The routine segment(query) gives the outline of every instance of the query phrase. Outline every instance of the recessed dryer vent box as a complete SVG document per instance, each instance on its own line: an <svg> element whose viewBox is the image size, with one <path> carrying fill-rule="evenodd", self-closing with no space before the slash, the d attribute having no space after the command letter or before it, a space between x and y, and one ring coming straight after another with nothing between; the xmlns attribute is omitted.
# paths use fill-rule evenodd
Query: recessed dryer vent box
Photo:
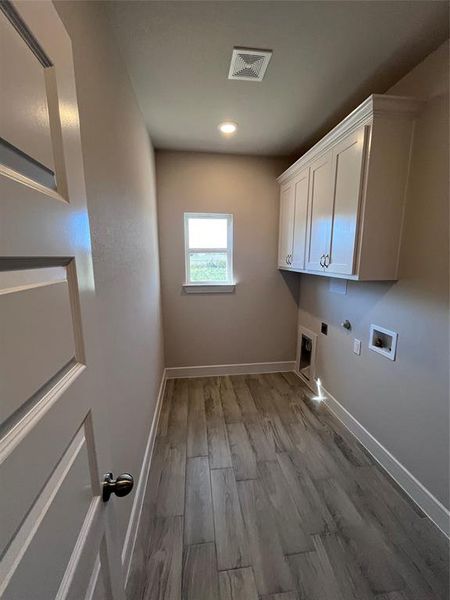
<svg viewBox="0 0 450 600"><path fill-rule="evenodd" d="M300 325L297 349L296 366L296 371L303 380L310 388L313 392L317 393L316 374L315 370L316 358L317 334L301 326Z"/></svg>
<svg viewBox="0 0 450 600"><path fill-rule="evenodd" d="M382 355L391 360L395 360L398 333L373 324L370 325L369 348L370 349Z"/></svg>

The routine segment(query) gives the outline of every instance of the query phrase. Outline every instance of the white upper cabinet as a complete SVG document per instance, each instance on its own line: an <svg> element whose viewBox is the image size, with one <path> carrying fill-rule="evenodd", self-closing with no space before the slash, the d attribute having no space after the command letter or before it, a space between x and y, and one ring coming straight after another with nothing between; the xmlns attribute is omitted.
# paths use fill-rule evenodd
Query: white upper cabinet
<svg viewBox="0 0 450 600"><path fill-rule="evenodd" d="M302 170L292 181L282 187L280 194L280 219L279 238L278 267L285 269L300 270L304 269L305 263L306 235L307 212L308 202L309 172L309 168Z"/></svg>
<svg viewBox="0 0 450 600"><path fill-rule="evenodd" d="M304 269L305 265L306 241L306 230L308 202L309 180L309 168L305 168L294 180L294 217L293 244L291 264L291 268L295 270Z"/></svg>
<svg viewBox="0 0 450 600"><path fill-rule="evenodd" d="M379 95L372 95L284 173L278 179L281 185L280 247L279 268L349 279L374 280L395 280L397 276L405 196L410 159L414 119L421 104L416 99Z"/></svg>
<svg viewBox="0 0 450 600"><path fill-rule="evenodd" d="M327 152L311 164L310 172L309 217L307 223L307 254L306 269L312 271L318 271L323 269L325 256L329 248L331 234L332 214L333 205L331 189L331 152Z"/></svg>
<svg viewBox="0 0 450 600"><path fill-rule="evenodd" d="M363 181L363 160L369 128L365 126L356 130L347 136L333 148L332 155L333 204L332 211L331 236L327 250L325 261L327 272L353 275L355 253L357 240L357 227L359 215L359 210Z"/></svg>
<svg viewBox="0 0 450 600"><path fill-rule="evenodd" d="M280 194L280 209L279 232L278 266L281 268L290 268L291 258L293 247L294 213L294 185L291 181L288 185L282 186Z"/></svg>

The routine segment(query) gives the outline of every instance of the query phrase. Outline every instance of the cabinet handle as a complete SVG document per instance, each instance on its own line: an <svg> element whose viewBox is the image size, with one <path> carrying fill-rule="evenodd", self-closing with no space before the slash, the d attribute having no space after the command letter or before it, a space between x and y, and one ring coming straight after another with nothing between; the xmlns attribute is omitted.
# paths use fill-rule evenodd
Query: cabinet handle
<svg viewBox="0 0 450 600"><path fill-rule="evenodd" d="M328 268L330 263L330 259L329 254L326 254L324 258L324 265L327 269Z"/></svg>
<svg viewBox="0 0 450 600"><path fill-rule="evenodd" d="M287 259L289 259L289 255L287 255L285 259L286 264L289 264L289 260Z"/></svg>
<svg viewBox="0 0 450 600"><path fill-rule="evenodd" d="M325 255L322 255L319 262L321 267L324 267L325 265L324 263Z"/></svg>

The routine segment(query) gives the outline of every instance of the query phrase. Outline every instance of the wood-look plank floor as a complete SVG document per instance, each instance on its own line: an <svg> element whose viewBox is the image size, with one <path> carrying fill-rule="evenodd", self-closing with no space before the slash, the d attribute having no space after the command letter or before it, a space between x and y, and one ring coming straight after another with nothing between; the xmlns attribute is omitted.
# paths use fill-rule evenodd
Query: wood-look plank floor
<svg viewBox="0 0 450 600"><path fill-rule="evenodd" d="M144 552L145 569L129 600L449 600L449 543L422 512L413 504L324 405L315 403L310 392L293 373L203 378L169 381L166 388L144 506L146 527Z"/></svg>

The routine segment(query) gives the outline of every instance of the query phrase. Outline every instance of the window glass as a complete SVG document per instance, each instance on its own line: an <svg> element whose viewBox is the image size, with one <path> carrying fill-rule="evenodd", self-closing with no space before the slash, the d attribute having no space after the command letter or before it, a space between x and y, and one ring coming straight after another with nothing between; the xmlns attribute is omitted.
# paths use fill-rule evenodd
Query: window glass
<svg viewBox="0 0 450 600"><path fill-rule="evenodd" d="M189 258L190 264L190 280L193 282L228 282L227 265L227 253L205 253L195 252L190 254Z"/></svg>
<svg viewBox="0 0 450 600"><path fill-rule="evenodd" d="M232 247L232 236L233 216L229 214L205 213L185 213L184 217L185 223L185 252L186 284L201 284L221 284L233 284Z"/></svg>
<svg viewBox="0 0 450 600"><path fill-rule="evenodd" d="M189 248L219 248L223 249L227 248L227 218L189 218L188 226L189 244Z"/></svg>

